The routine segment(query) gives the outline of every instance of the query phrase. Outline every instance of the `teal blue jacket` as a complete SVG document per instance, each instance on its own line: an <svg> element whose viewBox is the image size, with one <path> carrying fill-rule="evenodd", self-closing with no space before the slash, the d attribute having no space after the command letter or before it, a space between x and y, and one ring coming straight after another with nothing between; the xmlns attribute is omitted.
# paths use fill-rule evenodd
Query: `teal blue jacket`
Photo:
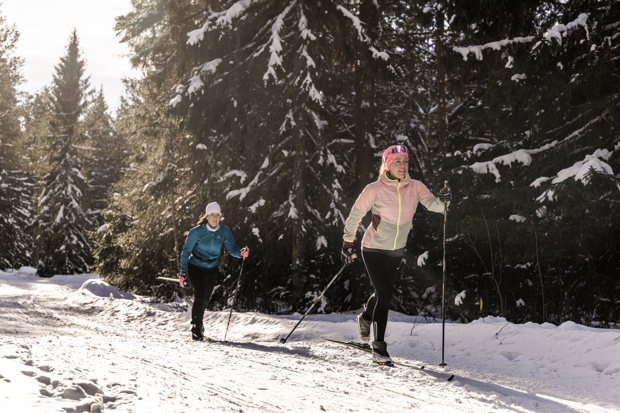
<svg viewBox="0 0 620 413"><path fill-rule="evenodd" d="M218 266L221 249L224 243L228 251L231 255L237 258L241 258L239 247L236 244L231 231L227 226L220 224L218 231L210 231L205 223L205 225L194 227L189 232L182 251L181 260L181 272L187 273L188 269L188 262L196 266L206 268L212 268ZM198 259L193 255L189 254L196 254L202 258L215 261L209 262L204 262Z"/></svg>

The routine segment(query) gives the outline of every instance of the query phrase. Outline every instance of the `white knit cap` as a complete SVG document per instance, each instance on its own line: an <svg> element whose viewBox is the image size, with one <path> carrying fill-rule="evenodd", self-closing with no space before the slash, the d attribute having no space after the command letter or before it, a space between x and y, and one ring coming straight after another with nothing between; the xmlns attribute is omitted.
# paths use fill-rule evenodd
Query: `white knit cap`
<svg viewBox="0 0 620 413"><path fill-rule="evenodd" d="M221 215L221 210L219 204L216 202L211 202L213 203L209 203L206 208L206 214L207 216L213 213L217 213Z"/></svg>

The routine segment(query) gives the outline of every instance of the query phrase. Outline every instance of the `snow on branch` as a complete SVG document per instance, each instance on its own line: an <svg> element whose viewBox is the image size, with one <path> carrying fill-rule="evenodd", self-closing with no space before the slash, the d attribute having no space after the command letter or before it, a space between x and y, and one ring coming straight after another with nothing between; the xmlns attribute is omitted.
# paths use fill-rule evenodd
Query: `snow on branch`
<svg viewBox="0 0 620 413"><path fill-rule="evenodd" d="M358 17L354 15L348 10L342 6L338 4L337 9L341 11L345 17L349 18L352 22L354 26L357 30L359 39L362 41L367 43L371 41L371 40L366 34L362 26L362 22Z"/></svg>
<svg viewBox="0 0 620 413"><path fill-rule="evenodd" d="M239 196L240 201L244 199L252 188L257 184L259 178L263 171L259 171L253 180L249 183L247 187L236 190L230 191L226 196L227 200L236 196Z"/></svg>
<svg viewBox="0 0 620 413"><path fill-rule="evenodd" d="M358 33L358 37L362 42L369 43L372 41L366 34L361 21L358 17L354 15L348 10L342 6L338 4L337 9L341 11L345 17L349 18L352 22ZM380 58L386 61L389 59L389 54L386 52L380 52L374 47L370 45L369 49L372 53L373 58L378 59Z"/></svg>
<svg viewBox="0 0 620 413"><path fill-rule="evenodd" d="M552 184L558 184L572 177L576 181L580 180L585 185L589 184L589 172L594 171L614 176L613 170L610 165L603 161L609 159L614 151L611 152L606 149L598 149L591 155L586 155L583 161L576 162L573 166L563 169L557 173L556 177L553 179ZM541 203L548 199L550 202L554 200L555 191L552 189L546 189L541 195L536 198L536 201Z"/></svg>
<svg viewBox="0 0 620 413"><path fill-rule="evenodd" d="M601 115L593 119L581 128L573 132L561 141L556 140L539 148L533 149L520 149L516 151L493 159L493 160L485 162L478 162L467 167L478 173L482 174L487 173L492 173L496 178L496 182L501 182L501 177L499 171L495 165L499 163L510 166L512 162L517 161L527 166L531 163L531 155L540 153L556 146L564 143L578 136L587 128L594 123L601 119Z"/></svg>
<svg viewBox="0 0 620 413"><path fill-rule="evenodd" d="M186 43L189 45L195 45L204 39L204 34L219 27L232 27L232 21L239 16L252 4L261 0L239 0L228 9L221 12L211 14L201 28L192 31L187 34L188 38Z"/></svg>
<svg viewBox="0 0 620 413"><path fill-rule="evenodd" d="M305 40L309 39L313 41L317 39L316 38L307 27L308 21L303 12L303 8L300 11L300 19L299 24L298 26L301 33L301 37Z"/></svg>
<svg viewBox="0 0 620 413"><path fill-rule="evenodd" d="M220 179L220 183L221 182L225 180L229 177L235 175L241 178L240 181L241 185L246 180L247 176L247 175L244 171L236 170L236 169L228 172Z"/></svg>
<svg viewBox="0 0 620 413"><path fill-rule="evenodd" d="M552 184L556 184L562 182L567 179L572 177L576 180L580 180L585 184L589 184L589 178L585 175L592 169L599 172L611 175L614 175L612 167L602 160L608 160L614 151L611 152L606 149L598 149L591 155L586 155L583 161L576 162L573 166L564 169L558 172L557 176L553 179Z"/></svg>
<svg viewBox="0 0 620 413"><path fill-rule="evenodd" d="M483 45L479 45L462 47L454 47L453 50L461 54L464 61L468 61L468 56L471 52L476 56L477 60L483 60L482 50L491 49L499 51L503 47L517 43L531 43L536 38L533 36L528 36L526 37L516 37L513 39L505 39L500 41L492 42ZM589 33L586 22L589 14L582 13L573 21L565 25L561 24L557 24L545 34L545 40L549 42L554 38L557 39L560 44L562 43L562 37L565 37L568 31L577 27L580 26L584 27L588 41L589 39Z"/></svg>
<svg viewBox="0 0 620 413"><path fill-rule="evenodd" d="M506 39L477 46L455 47L454 46L453 50L459 53L463 56L463 60L467 62L469 53L472 53L476 56L477 60L483 60L482 50L486 49L501 50L501 48L511 44L520 43L528 43L534 40L534 36L529 36L527 37L517 37L513 39Z"/></svg>
<svg viewBox="0 0 620 413"><path fill-rule="evenodd" d="M276 19L271 29L272 34L267 44L271 43L269 48L271 55L268 65L267 72L264 74L263 79L266 83L268 80L270 75L273 77L274 81L278 81L274 67L277 65L282 67L282 59L280 55L282 50L281 39L279 34L284 25L284 19L297 2L297 0L293 0L289 5Z"/></svg>
<svg viewBox="0 0 620 413"><path fill-rule="evenodd" d="M561 24L557 24L545 34L545 40L551 42L551 39L555 38L561 46L562 42L562 37L566 37L566 32L579 26L585 27L586 35L587 39L590 40L589 36L589 32L587 27L587 23L588 14L582 13L575 20L571 22L566 25Z"/></svg>

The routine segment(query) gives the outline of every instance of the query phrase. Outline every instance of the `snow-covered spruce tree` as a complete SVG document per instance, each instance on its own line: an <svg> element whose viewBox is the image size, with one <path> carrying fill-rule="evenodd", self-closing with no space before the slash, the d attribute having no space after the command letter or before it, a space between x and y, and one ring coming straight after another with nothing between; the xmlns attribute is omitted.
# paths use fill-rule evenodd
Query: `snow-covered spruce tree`
<svg viewBox="0 0 620 413"><path fill-rule="evenodd" d="M39 202L40 211L38 216L40 260L37 273L41 276L49 277L55 274L71 274L87 272L91 254L91 247L85 232L94 224L83 208L83 197L89 185L81 170L81 161L75 144L79 143L79 122L85 106L85 94L88 88L88 78L84 77L85 62L81 56L77 34L75 29L70 36L66 54L55 68L52 91L52 118L50 127L53 140L51 162L53 166L51 171L44 177L45 187Z"/></svg>
<svg viewBox="0 0 620 413"><path fill-rule="evenodd" d="M103 222L100 216L100 211L106 207L107 201L112 194L114 184L119 181L125 166L125 159L128 155L128 147L124 137L117 133L113 125L113 121L104 98L102 89L94 97L87 109L83 120L84 142L88 149L89 155L85 161L86 176L89 182L90 187L84 203L84 209L91 212L92 218L100 226Z"/></svg>
<svg viewBox="0 0 620 413"><path fill-rule="evenodd" d="M5 270L9 268L17 269L24 265L31 265L32 239L27 229L34 212L32 197L34 185L31 178L24 170L24 162L20 159L19 142L21 137L20 122L19 118L23 111L19 105L17 87L23 80L20 70L24 60L14 55L16 44L19 38L19 33L14 25L10 27L6 22L6 17L0 13L0 235L0 269Z"/></svg>
<svg viewBox="0 0 620 413"><path fill-rule="evenodd" d="M336 39L333 28L340 28L346 18L333 4L298 1L258 2L242 7L240 2L226 2L203 18L198 29L189 33L188 46L178 52L192 59L185 72L179 71L180 83L171 103L180 114L187 110L187 127L213 155L217 166L202 178L209 190L208 199L222 203L228 224L242 244L248 243L259 259L247 270L240 305L246 308L257 305L268 311L302 310L334 269L333 254L322 254L329 245L338 245L338 228L343 224L340 181L344 171L338 160L338 143L329 138L325 107L327 99L338 86L337 60L332 60Z"/></svg>
<svg viewBox="0 0 620 413"><path fill-rule="evenodd" d="M191 144L183 165L173 163L174 168L186 170L178 182L195 190L196 198L188 197L192 221L210 200L220 201L238 239L254 239L253 251L264 258L248 271L240 299L242 307L276 311L290 308L293 301L302 309L321 288L337 266L343 220L357 194L355 190L376 177L382 148L398 140L427 151L428 144L419 138L427 132L422 128L432 106L419 90L420 82L408 50L420 46L406 38L412 29L402 16L407 7L403 2L381 2L380 8L375 1L330 3L243 1L194 5L188 2L135 2L134 11L118 19L117 29L134 51L133 64L149 69L143 82L152 84L152 102L164 100L161 91L170 90L168 116L176 117L180 133ZM327 309L357 307L367 297L369 284L354 271L330 291ZM225 305L234 276L213 294L216 305ZM142 184L134 183L134 189L155 180L161 171L149 164L151 175L141 174ZM402 303L412 298L410 285L402 290ZM174 243L163 244L157 254L168 254ZM356 155L361 146L371 158L368 162ZM379 27L368 27L377 9ZM372 93L361 100L363 84L369 86ZM424 153L417 160L417 170L423 170ZM361 118L366 122L360 129L355 120ZM309 291L304 303L297 298ZM145 226L142 230L164 233ZM222 270L231 262L223 259ZM365 84L359 83L363 71Z"/></svg>
<svg viewBox="0 0 620 413"><path fill-rule="evenodd" d="M619 82L613 77L618 71L618 4L604 1L592 7L585 3L569 2L554 9L541 3L537 26L519 33L507 33L494 39L481 37L474 43L463 35L463 44L454 49L456 59L454 69L462 82L462 92L470 94L461 112L462 136L470 138L443 165L458 172L451 179L456 188L470 188L466 193L457 192L460 202L453 207L452 217L458 237L449 246L456 254L453 267L468 278L452 278L454 291L468 291L465 310L453 309L470 317L478 315L479 299L484 300L483 314L505 315L515 321L527 320L559 323L569 320L606 323L619 320L612 304L618 297L618 251L612 246L618 243L617 208L620 196L613 171L618 169L617 144Z"/></svg>

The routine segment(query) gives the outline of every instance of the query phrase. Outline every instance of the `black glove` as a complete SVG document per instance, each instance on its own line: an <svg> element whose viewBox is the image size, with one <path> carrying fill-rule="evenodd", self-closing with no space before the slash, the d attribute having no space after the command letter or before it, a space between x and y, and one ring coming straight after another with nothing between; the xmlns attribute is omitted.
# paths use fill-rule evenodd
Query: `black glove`
<svg viewBox="0 0 620 413"><path fill-rule="evenodd" d="M341 257L342 263L346 265L350 265L353 261L357 257L355 253L354 254L353 244L345 241L343 245L341 253Z"/></svg>
<svg viewBox="0 0 620 413"><path fill-rule="evenodd" d="M451 201L452 197L451 191L449 187L445 187L440 190L438 199L444 203Z"/></svg>

